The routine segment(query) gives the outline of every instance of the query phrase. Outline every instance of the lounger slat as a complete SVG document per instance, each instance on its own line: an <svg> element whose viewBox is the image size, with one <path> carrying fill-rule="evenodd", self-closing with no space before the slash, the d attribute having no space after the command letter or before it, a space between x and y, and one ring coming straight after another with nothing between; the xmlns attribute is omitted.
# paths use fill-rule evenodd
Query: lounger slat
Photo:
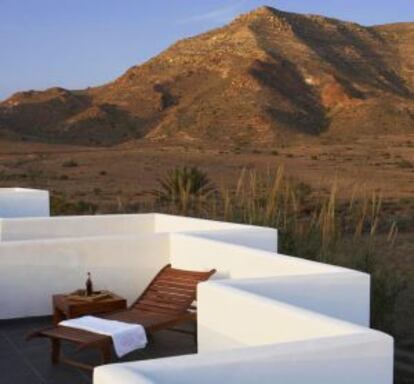
<svg viewBox="0 0 414 384"><path fill-rule="evenodd" d="M171 269L164 271L166 272L162 275L167 275L186 276L194 276L198 278L203 277L204 277L212 271L196 271L182 270L171 268Z"/></svg>
<svg viewBox="0 0 414 384"><path fill-rule="evenodd" d="M168 285L155 285L148 289L147 293L150 292L162 294L168 294L186 296L193 296L192 291L184 288L167 286Z"/></svg>
<svg viewBox="0 0 414 384"><path fill-rule="evenodd" d="M189 302L193 300L193 298L189 296L183 296L171 295L167 296L165 294L164 296L160 298L159 295L155 295L151 293L146 295L145 300L150 300L155 302L166 303L171 303L177 305L188 305L188 301Z"/></svg>
<svg viewBox="0 0 414 384"><path fill-rule="evenodd" d="M146 297L150 297L154 299L161 300L161 301L170 299L178 301L186 301L191 298L192 298L192 295L187 294L178 292L173 292L154 290L152 290L147 292Z"/></svg>
<svg viewBox="0 0 414 384"><path fill-rule="evenodd" d="M192 295L192 291L194 291L187 288L173 285L161 284L155 283L149 290L149 291L156 290L161 291L176 292L181 294L185 294Z"/></svg>
<svg viewBox="0 0 414 384"><path fill-rule="evenodd" d="M146 295L146 299L155 300L155 301L164 302L171 302L179 304L180 303L187 303L190 298L190 296L186 296L170 294L162 294L155 292L150 292Z"/></svg>
<svg viewBox="0 0 414 384"><path fill-rule="evenodd" d="M175 308L184 306L188 306L187 305L188 300L178 302L174 302L167 299L158 300L146 296L144 299L140 300L140 304L145 304L149 305L150 304L157 305L161 305L167 307Z"/></svg>
<svg viewBox="0 0 414 384"><path fill-rule="evenodd" d="M189 285L180 283L172 282L160 281L156 281L158 282L154 283L154 287L162 287L175 288L179 289L186 290L189 292L192 292L195 288L197 284L195 284Z"/></svg>
<svg viewBox="0 0 414 384"><path fill-rule="evenodd" d="M180 279L181 280L187 280L198 281L200 280L200 276L194 275L189 275L171 274L166 274L162 276L162 278L166 278L172 280Z"/></svg>
<svg viewBox="0 0 414 384"><path fill-rule="evenodd" d="M184 303L177 305L173 303L166 302L156 301L149 299L144 299L140 301L140 305L154 306L155 307L159 308L163 308L174 311L182 311L182 307L187 307L186 303Z"/></svg>
<svg viewBox="0 0 414 384"><path fill-rule="evenodd" d="M182 290L178 290L174 289L168 290L168 288L163 288L159 289L152 289L145 294L154 294L156 295L165 297L166 296L175 296L175 297L184 299L185 298L190 298L194 296L192 295L187 292Z"/></svg>
<svg viewBox="0 0 414 384"><path fill-rule="evenodd" d="M191 280L185 279L179 279L169 280L166 278L164 278L157 281L158 284L162 283L163 284L175 284L187 287L190 289L193 289L195 285L199 284L198 283L198 281Z"/></svg>
<svg viewBox="0 0 414 384"><path fill-rule="evenodd" d="M178 304L179 303L186 303L194 299L190 296L169 295L165 295L161 297L157 294L151 293L146 295L145 299L146 299L159 302L168 302L170 301Z"/></svg>
<svg viewBox="0 0 414 384"><path fill-rule="evenodd" d="M150 311L154 313L171 314L175 314L178 312L173 310L162 307L152 305L140 304L139 307L140 310L144 310ZM182 312L180 311L179 311L180 313Z"/></svg>

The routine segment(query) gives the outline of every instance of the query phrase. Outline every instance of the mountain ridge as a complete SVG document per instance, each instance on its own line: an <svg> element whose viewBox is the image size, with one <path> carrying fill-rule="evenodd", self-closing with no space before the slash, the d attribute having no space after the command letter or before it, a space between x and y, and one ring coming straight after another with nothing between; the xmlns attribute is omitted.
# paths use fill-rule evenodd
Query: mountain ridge
<svg viewBox="0 0 414 384"><path fill-rule="evenodd" d="M98 87L72 91L57 87L38 92L34 91L16 93L0 104L0 135L10 138L90 145L112 145L131 140L194 142L228 145L273 145L300 137L348 135L412 132L414 125L414 42L414 23L400 23L369 27L316 15L305 15L280 11L270 7L261 7L253 11L239 16L228 25L179 41L141 65L133 66L114 81Z"/></svg>

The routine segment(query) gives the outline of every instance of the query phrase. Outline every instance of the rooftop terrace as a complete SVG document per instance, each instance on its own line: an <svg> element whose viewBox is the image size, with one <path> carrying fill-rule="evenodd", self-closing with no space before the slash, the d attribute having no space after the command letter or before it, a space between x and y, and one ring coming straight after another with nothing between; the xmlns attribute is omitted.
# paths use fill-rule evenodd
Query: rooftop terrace
<svg viewBox="0 0 414 384"><path fill-rule="evenodd" d="M167 332L160 333L150 348L127 356L133 362L101 366L94 370L93 384L155 384L172 383L181 384L229 382L311 384L333 382L337 384L391 384L393 379L393 339L369 328L370 278L364 273L278 254L277 249L277 231L266 228L156 214L138 215L117 215L0 219L0 320L51 315L51 294L71 291L81 286L87 271L91 271L97 289L109 289L126 298L130 304L143 290L158 270L170 262L176 268L204 271L214 268L218 271L211 280L198 285L197 296L198 318L198 339L197 352L191 336ZM27 319L0 323L1 346L0 353L4 376L10 382L53 382L88 382L89 376L72 368L50 366L47 341L37 340L27 344L24 340L25 332L45 323L44 319ZM180 355L157 360L151 357ZM86 359L92 359L88 352L83 352Z"/></svg>

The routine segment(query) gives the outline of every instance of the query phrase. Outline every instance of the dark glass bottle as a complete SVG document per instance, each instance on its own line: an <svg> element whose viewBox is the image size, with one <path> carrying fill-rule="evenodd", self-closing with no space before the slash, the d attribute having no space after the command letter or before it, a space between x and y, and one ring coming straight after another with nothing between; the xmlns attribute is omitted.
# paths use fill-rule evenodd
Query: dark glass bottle
<svg viewBox="0 0 414 384"><path fill-rule="evenodd" d="M87 279L85 284L86 286L86 296L91 296L93 292L93 284L91 278L91 274L89 271L87 274Z"/></svg>

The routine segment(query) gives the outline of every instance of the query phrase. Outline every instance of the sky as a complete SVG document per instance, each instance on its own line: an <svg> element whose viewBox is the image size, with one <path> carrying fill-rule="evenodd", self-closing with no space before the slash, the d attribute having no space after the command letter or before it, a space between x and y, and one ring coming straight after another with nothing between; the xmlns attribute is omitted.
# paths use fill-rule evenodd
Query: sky
<svg viewBox="0 0 414 384"><path fill-rule="evenodd" d="M406 21L414 21L414 0L206 0L0 0L0 101L17 91L32 89L43 89L54 86L75 89L98 85L108 82L119 76L131 66L145 61L163 50L176 41L225 24L241 13L266 5L287 11L319 14L369 25Z"/></svg>

